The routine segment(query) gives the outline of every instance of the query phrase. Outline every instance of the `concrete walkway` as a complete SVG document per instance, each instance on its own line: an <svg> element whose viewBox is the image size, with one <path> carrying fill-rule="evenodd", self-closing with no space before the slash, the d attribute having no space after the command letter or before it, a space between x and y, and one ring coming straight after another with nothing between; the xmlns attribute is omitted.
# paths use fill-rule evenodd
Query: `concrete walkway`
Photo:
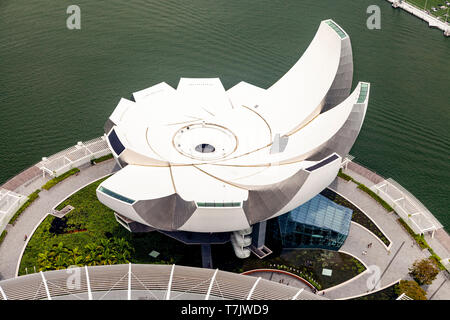
<svg viewBox="0 0 450 320"><path fill-rule="evenodd" d="M267 280L276 282L289 286L296 287L300 289L302 288L307 291L309 292L313 292L313 290L306 284L300 280L295 277L288 274L278 272L274 271L275 272L267 271L258 271L247 274L246 275L254 277L260 277Z"/></svg>
<svg viewBox="0 0 450 320"><path fill-rule="evenodd" d="M352 279L345 283L326 290L326 297L333 299L343 299L367 293L375 284L381 288L387 286L400 279L410 279L408 269L415 260L425 258L430 255L428 250L421 250L415 242L397 221L398 217L393 213L389 213L367 194L359 189L353 182L348 182L337 177L329 188L343 196L355 204L381 228L383 233L391 239L392 245L389 252L375 236L362 227L355 223L351 224L349 236L340 251L351 254L363 262L369 269L359 276ZM425 288L427 292L427 297L436 300L450 300L450 285L445 272L441 272L431 285ZM372 246L369 250L366 245L372 241ZM362 253L367 250L367 254Z"/></svg>
<svg viewBox="0 0 450 320"><path fill-rule="evenodd" d="M14 226L9 225L8 229L8 233L0 247L0 280L15 277L18 263L20 261L22 253L31 235L47 214L51 212L52 208L65 199L72 193L81 187L99 179L101 177L113 172L115 165L115 160L109 160L93 166L89 165L81 170L79 174L70 177L56 185L49 190L42 190L39 194L39 198L33 202L33 204L24 211L16 221ZM29 236L26 242L24 240L25 235Z"/></svg>
<svg viewBox="0 0 450 320"><path fill-rule="evenodd" d="M415 260L424 258L430 255L427 250L421 250L410 236L397 222L398 217L394 213L389 213L367 194L357 188L356 184L338 178L330 185L330 189L334 190L355 204L381 228L382 232L390 238L392 245L389 252L374 235L356 223L351 224L349 235L341 250L356 257L364 263L368 268L364 273L340 285L325 290L327 298L336 299L344 299L366 294L375 284L379 287L385 287L401 279L409 279L408 269ZM112 172L116 169L114 160L109 160L94 166L89 165L81 169L80 173L65 180L48 191L41 191L40 196L30 207L25 210L16 222L15 226L10 226L6 238L0 246L0 280L15 277L17 271L17 267L26 244L23 237L28 234L28 239L40 223L53 208L76 190ZM433 283L426 288L428 298L434 300L450 300L450 282L447 278L447 273L441 272ZM373 247L367 249L367 244L371 242ZM367 255L362 253L367 250Z"/></svg>

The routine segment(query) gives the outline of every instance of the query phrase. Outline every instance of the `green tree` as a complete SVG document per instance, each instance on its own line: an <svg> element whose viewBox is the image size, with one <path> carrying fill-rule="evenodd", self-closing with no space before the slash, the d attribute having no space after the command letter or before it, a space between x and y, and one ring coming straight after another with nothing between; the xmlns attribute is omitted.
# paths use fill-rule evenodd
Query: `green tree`
<svg viewBox="0 0 450 320"><path fill-rule="evenodd" d="M439 270L434 261L428 258L420 260L416 260L413 264L409 269L409 274L417 281L419 285L423 285L423 284L427 285L431 284L436 277L439 272Z"/></svg>
<svg viewBox="0 0 450 320"><path fill-rule="evenodd" d="M107 248L100 254L99 259L100 257L100 264L103 265L109 265L116 264L117 259L116 258L116 257L109 248Z"/></svg>
<svg viewBox="0 0 450 320"><path fill-rule="evenodd" d="M69 258L69 264L72 265L83 265L84 263L84 258L79 248L77 247L76 247L71 250L70 249Z"/></svg>
<svg viewBox="0 0 450 320"><path fill-rule="evenodd" d="M416 281L413 281L401 280L399 284L396 285L394 289L396 294L400 295L403 293L415 300L427 300L426 296L426 292L420 287Z"/></svg>
<svg viewBox="0 0 450 320"><path fill-rule="evenodd" d="M99 264L99 258L98 256L99 252L98 245L94 243L90 243L85 246L85 248L88 252L87 255L85 257L85 264L89 265L90 266L94 266Z"/></svg>
<svg viewBox="0 0 450 320"><path fill-rule="evenodd" d="M118 264L123 263L129 263L129 259L131 258L131 253L134 252L134 248L123 238L118 238L120 239L115 239L114 244L114 251L117 257L117 262Z"/></svg>
<svg viewBox="0 0 450 320"><path fill-rule="evenodd" d="M43 252L38 254L38 270L41 271L51 270L52 268L52 259L50 256L50 252L46 250L46 251Z"/></svg>

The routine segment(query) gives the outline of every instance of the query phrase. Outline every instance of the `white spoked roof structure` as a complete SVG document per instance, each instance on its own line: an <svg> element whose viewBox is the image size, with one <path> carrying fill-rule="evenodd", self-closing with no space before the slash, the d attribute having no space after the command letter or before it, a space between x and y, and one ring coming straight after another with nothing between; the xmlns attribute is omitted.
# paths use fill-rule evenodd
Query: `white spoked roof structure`
<svg viewBox="0 0 450 320"><path fill-rule="evenodd" d="M356 140L364 119L368 103L370 84L361 81L350 94L353 77L353 62L350 38L333 20L326 20L321 23L312 42L298 62L280 79L267 90L242 81L226 91L218 78L197 79L181 78L176 90L164 82L132 94L134 101L122 98L104 126L108 144L122 169L103 182L97 190L98 199L128 220L156 229L171 231L177 230L197 232L221 232L243 230L254 224L290 211L313 197L330 184L336 176L342 161Z"/></svg>
<svg viewBox="0 0 450 320"><path fill-rule="evenodd" d="M142 264L89 266L36 273L0 281L0 300L165 300L328 300L327 298L313 293L307 289L282 284L264 279L218 270L172 265Z"/></svg>

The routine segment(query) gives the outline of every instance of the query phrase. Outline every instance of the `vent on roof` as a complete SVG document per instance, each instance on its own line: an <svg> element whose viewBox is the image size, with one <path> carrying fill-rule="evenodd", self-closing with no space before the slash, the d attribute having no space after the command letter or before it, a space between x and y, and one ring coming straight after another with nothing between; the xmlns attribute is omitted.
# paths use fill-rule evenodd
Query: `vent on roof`
<svg viewBox="0 0 450 320"><path fill-rule="evenodd" d="M284 135L283 136L279 136L281 135L277 133L275 136L270 152L270 154L281 153L279 152L284 152L285 149L287 145L289 137Z"/></svg>

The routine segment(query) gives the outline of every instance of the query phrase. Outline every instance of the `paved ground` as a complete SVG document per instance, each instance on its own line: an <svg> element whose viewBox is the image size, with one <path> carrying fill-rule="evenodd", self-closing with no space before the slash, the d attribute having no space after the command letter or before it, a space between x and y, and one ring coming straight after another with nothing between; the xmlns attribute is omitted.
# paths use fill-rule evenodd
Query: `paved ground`
<svg viewBox="0 0 450 320"><path fill-rule="evenodd" d="M0 280L15 277L17 265L21 257L21 254L26 244L23 237L27 235L29 240L32 233L42 220L52 209L56 205L67 197L67 196L81 187L94 181L112 172L116 161L110 160L82 169L78 175L69 177L68 179L58 184L48 191L44 190L40 192L39 197L33 204L24 211L13 226L8 226L8 233L0 247Z"/></svg>
<svg viewBox="0 0 450 320"><path fill-rule="evenodd" d="M296 278L287 274L280 273L276 272L264 271L260 271L262 272L254 272L250 274L247 275L249 276L258 277L283 284L294 287L301 288L310 292L313 292L310 287L303 282Z"/></svg>
<svg viewBox="0 0 450 320"><path fill-rule="evenodd" d="M398 217L392 213L388 213L374 200L370 196L358 189L353 182L348 182L338 178L329 187L355 204L373 220L392 241L390 252L379 242L375 236L357 224L351 223L350 233L341 250L355 256L366 264L370 268L365 273L333 288L325 290L325 297L333 299L343 299L367 293L375 285L385 287L400 279L409 279L408 269L415 260L430 256L427 250L422 251L396 221ZM85 185L113 172L115 165L115 161L111 160L92 166L85 167L77 176L71 177L47 191L41 191L40 196L28 209L24 211L14 226L8 226L8 235L0 246L0 279L6 279L16 276L16 268L26 243L24 239L25 234L29 236L51 209L73 192ZM435 300L450 299L450 283L446 273L441 272L433 284L426 288L428 298ZM281 281L293 286L305 286L304 284L287 276L276 274L265 274L264 277L272 277L272 280ZM366 245L372 241L372 246L369 250ZM367 254L362 253L367 250Z"/></svg>
<svg viewBox="0 0 450 320"><path fill-rule="evenodd" d="M373 220L392 241L390 252L368 231L355 223L351 224L349 235L341 250L355 256L370 268L363 275L336 287L325 290L327 298L336 299L341 299L358 295L368 292L376 283L384 287L400 279L410 279L408 269L416 259L426 258L430 255L428 250L422 250L416 245L414 240L406 233L396 220L398 218L394 213L389 213L367 194L362 191L352 182L347 182L339 177L329 187L358 206L368 216ZM445 273L441 272L436 280L427 289L427 297L435 300L444 299L450 299L450 284ZM372 241L372 246L369 250L366 245ZM362 253L367 250L367 254Z"/></svg>

